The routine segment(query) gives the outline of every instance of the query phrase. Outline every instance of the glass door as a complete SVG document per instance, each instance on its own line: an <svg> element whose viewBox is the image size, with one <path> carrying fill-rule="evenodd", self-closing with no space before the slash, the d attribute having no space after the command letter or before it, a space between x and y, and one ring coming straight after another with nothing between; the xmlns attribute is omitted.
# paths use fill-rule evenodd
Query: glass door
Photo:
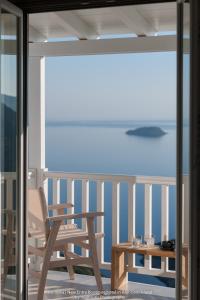
<svg viewBox="0 0 200 300"><path fill-rule="evenodd" d="M176 297L177 300L184 299L190 299L189 295L190 291L189 280L189 252L190 254L189 244L190 236L189 238L190 214L190 136L190 2L182 0L178 4L178 54L177 52L178 62L177 70L178 78L177 117L178 128L177 129L177 163L178 161L177 170L177 281L176 279L177 284Z"/></svg>
<svg viewBox="0 0 200 300"><path fill-rule="evenodd" d="M24 225L23 184L24 180L23 143L23 98L22 89L23 85L22 74L22 48L22 29L23 19L21 11L6 1L0 1L0 71L0 139L0 169L1 191L0 195L1 199L0 215L1 219L0 225L1 227L0 235L1 243L0 255L1 261L1 284L0 299L24 299L24 262L25 258L24 245Z"/></svg>

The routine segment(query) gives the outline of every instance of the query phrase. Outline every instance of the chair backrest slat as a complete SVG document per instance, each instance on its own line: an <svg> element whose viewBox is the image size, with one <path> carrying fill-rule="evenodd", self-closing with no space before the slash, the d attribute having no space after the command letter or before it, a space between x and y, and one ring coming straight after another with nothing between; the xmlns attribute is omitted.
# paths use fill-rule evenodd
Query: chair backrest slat
<svg viewBox="0 0 200 300"><path fill-rule="evenodd" d="M47 205L44 192L42 188L38 188L40 189L29 189L28 192L28 220L29 232L31 236L39 237L39 236L44 238L45 239L47 238L49 229L46 221L48 216L48 212Z"/></svg>

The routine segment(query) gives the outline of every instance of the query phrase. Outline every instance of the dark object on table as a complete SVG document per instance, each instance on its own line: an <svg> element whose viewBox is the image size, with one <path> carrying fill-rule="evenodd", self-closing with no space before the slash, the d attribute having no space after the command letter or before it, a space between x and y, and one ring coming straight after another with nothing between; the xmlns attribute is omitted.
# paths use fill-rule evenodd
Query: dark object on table
<svg viewBox="0 0 200 300"><path fill-rule="evenodd" d="M160 249L170 251L174 251L175 249L175 239L171 239L173 240L166 241L162 241L160 247Z"/></svg>

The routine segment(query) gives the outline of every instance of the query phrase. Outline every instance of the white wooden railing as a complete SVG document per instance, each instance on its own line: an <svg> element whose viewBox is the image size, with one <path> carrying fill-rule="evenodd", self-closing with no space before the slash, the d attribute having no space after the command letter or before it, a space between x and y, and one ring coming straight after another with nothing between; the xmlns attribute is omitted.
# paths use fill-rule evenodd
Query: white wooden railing
<svg viewBox="0 0 200 300"><path fill-rule="evenodd" d="M112 185L112 229L110 229L110 235L106 234L105 239L111 240L113 244L120 242L120 184L126 182L128 186L128 237L134 236L136 233L136 191L138 183L144 185L144 236L152 235L152 186L156 185L161 187L161 195L160 199L161 203L161 240L166 240L169 236L169 190L170 186L176 186L175 178L167 177L137 176L116 175L92 174L54 172L44 171L43 176L44 182L52 180L52 184L53 194L52 198L55 204L60 202L60 181L66 181L67 197L67 201L74 203L75 185L75 181L81 181L82 185L82 196L81 198L83 211L89 211L89 188L90 182L96 182L96 202L97 211L103 211L107 214L104 203L104 184L109 181ZM176 273L168 268L168 258L162 258L160 269L152 268L151 257L145 258L144 267L137 266L135 260L135 255L130 255L127 264L128 270L142 274L147 274L157 276L174 277ZM100 265L101 269L110 269L111 267L110 262L104 262L104 239L98 239L97 246ZM104 232L104 220L101 216L97 221L97 232ZM82 254L88 256L88 251L84 250ZM85 220L83 220L82 226L86 227ZM72 214L75 209L71 209Z"/></svg>
<svg viewBox="0 0 200 300"><path fill-rule="evenodd" d="M128 237L136 235L136 190L138 184L143 185L144 189L144 236L152 235L152 226L153 222L152 217L152 186L160 186L161 190L160 200L161 202L161 240L167 240L169 237L169 201L170 196L169 189L176 184L175 178L169 177L137 176L116 175L94 174L71 173L57 172L50 172L46 170L30 170L29 175L29 186L44 186L48 194L48 182L52 180L52 197L54 204L60 203L61 194L60 184L62 180L66 183L67 201L74 203L75 197L75 181L81 181L82 187L82 211L89 211L89 187L91 182L96 182L96 205L97 211L103 211L107 214L104 197L105 195L104 186L106 182L110 182L112 186L112 227L104 238L110 240L114 244L120 242L120 199L120 193L121 183L126 182L128 187L128 217L127 221L128 233ZM127 267L129 271L156 276L174 277L176 273L168 268L168 258L162 258L161 263L161 269L152 268L151 257L145 258L144 267L137 266L135 260L135 255L130 255L127 262ZM13 209L14 186L16 179L16 173L3 173L1 176L1 182L3 182L6 194L6 205L4 208ZM110 269L110 262L104 262L104 239L98 239L98 255L101 269ZM104 218L100 216L97 220L97 232L104 232ZM188 238L187 223L187 210L183 219L186 230L183 233L183 240L187 242ZM188 195L188 177L184 177L183 195ZM88 251L84 250L82 254L88 256ZM71 208L69 213L73 213L75 208ZM83 220L82 227L86 226L85 220ZM143 199L137 199L137 201L143 201ZM73 250L73 245L70 249ZM187 208L188 202L185 206Z"/></svg>

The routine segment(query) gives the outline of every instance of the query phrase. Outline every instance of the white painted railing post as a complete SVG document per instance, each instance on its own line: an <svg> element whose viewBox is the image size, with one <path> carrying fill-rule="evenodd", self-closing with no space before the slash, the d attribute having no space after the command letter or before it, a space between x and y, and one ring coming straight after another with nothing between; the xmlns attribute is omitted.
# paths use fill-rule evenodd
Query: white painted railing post
<svg viewBox="0 0 200 300"><path fill-rule="evenodd" d="M67 179L67 202L73 204L74 206L74 180L72 179ZM68 209L69 214L74 214L74 207ZM69 246L69 251L74 251L74 246L75 245L71 244ZM68 220L69 224L74 224L74 219Z"/></svg>
<svg viewBox="0 0 200 300"><path fill-rule="evenodd" d="M144 205L145 217L145 225L144 230L145 236L146 236L150 237L152 234L152 185L150 184L145 184L145 201Z"/></svg>
<svg viewBox="0 0 200 300"><path fill-rule="evenodd" d="M97 181L97 211L104 212L104 182L100 181ZM101 239L97 239L97 249L99 262L100 264L104 262L104 238L99 238ZM97 232L104 232L104 217L98 217L97 220Z"/></svg>
<svg viewBox="0 0 200 300"><path fill-rule="evenodd" d="M116 244L119 243L119 231L120 229L119 224L120 226L119 219L119 215L120 195L120 183L115 181L112 184L112 244Z"/></svg>
<svg viewBox="0 0 200 300"><path fill-rule="evenodd" d="M145 184L145 191L144 196L145 194L144 209L145 214L144 219L144 235L148 237L151 237L152 233L152 184ZM151 269L151 257L149 256L145 256L145 268L147 269Z"/></svg>
<svg viewBox="0 0 200 300"><path fill-rule="evenodd" d="M31 188L33 189L36 188L37 184L37 178L36 171L37 173L36 169L29 169L28 174L28 189Z"/></svg>
<svg viewBox="0 0 200 300"><path fill-rule="evenodd" d="M136 184L130 183L128 183L128 240L131 241L133 240L133 237L135 237L135 226L136 216L135 212L136 198ZM128 263L129 267L133 267L135 264L135 255L129 255L128 258Z"/></svg>
<svg viewBox="0 0 200 300"><path fill-rule="evenodd" d="M169 186L165 185L162 185L161 192L161 227L161 240L168 240L169 234Z"/></svg>
<svg viewBox="0 0 200 300"><path fill-rule="evenodd" d="M161 241L168 240L169 236L169 186L167 185L162 185L161 188ZM168 269L168 258L161 257L161 268L163 271L167 271Z"/></svg>
<svg viewBox="0 0 200 300"><path fill-rule="evenodd" d="M55 178L54 180L53 178L53 204L59 204L60 202L60 179ZM55 216L57 213L56 211L53 212Z"/></svg>
<svg viewBox="0 0 200 300"><path fill-rule="evenodd" d="M67 179L67 202L72 204L73 206L74 204L74 180L72 179ZM68 210L69 214L74 214L74 207L70 208ZM72 224L74 223L74 219L72 219L68 221L71 225Z"/></svg>
<svg viewBox="0 0 200 300"><path fill-rule="evenodd" d="M56 178L54 179L53 180L53 204L59 204L60 202L60 179ZM58 250L56 253L55 251L53 255L54 259L56 258L59 258L60 257L60 253ZM57 211L54 210L53 213L55 215L57 215ZM47 204L48 206L48 203Z"/></svg>
<svg viewBox="0 0 200 300"><path fill-rule="evenodd" d="M83 181L82 179L82 211L85 212L89 212L89 181L84 179ZM83 219L82 220L82 228L83 230L87 230L87 223L85 218ZM82 249L82 255L88 257L89 255L89 250L85 249Z"/></svg>
<svg viewBox="0 0 200 300"><path fill-rule="evenodd" d="M48 206L48 179L45 175L45 171L46 172L49 170L46 168L40 168L42 169L37 169L35 170L36 176L36 184L35 188L37 188L42 187L44 191L47 203Z"/></svg>

